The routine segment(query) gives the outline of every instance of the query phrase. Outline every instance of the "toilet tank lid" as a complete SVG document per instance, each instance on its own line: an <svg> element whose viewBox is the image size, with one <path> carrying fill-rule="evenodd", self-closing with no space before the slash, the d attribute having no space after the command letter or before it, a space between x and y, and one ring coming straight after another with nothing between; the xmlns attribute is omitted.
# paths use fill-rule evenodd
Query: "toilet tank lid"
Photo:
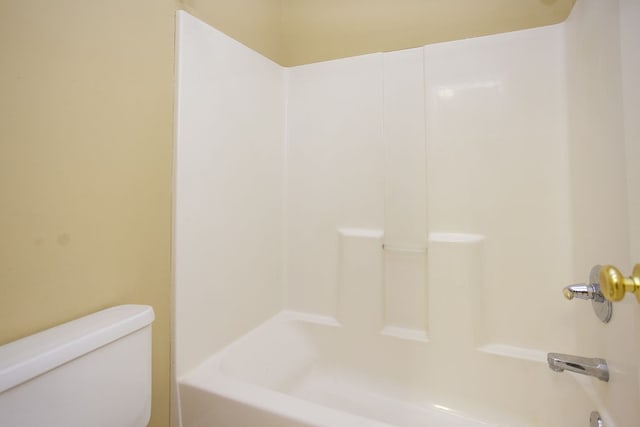
<svg viewBox="0 0 640 427"><path fill-rule="evenodd" d="M154 316L153 308L145 305L121 305L106 309L0 346L0 393L5 391L74 359L147 326L153 322Z"/></svg>

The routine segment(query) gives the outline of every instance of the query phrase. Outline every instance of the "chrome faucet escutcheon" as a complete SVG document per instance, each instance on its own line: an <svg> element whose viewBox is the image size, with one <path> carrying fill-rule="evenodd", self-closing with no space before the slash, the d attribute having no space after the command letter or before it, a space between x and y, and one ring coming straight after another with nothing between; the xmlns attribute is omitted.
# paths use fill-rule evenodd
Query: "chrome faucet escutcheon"
<svg viewBox="0 0 640 427"><path fill-rule="evenodd" d="M600 358L589 358L557 353L549 353L547 356L547 361L549 366L553 371L560 372L567 370L573 372L594 377L602 381L609 382L609 371L608 366L605 360Z"/></svg>
<svg viewBox="0 0 640 427"><path fill-rule="evenodd" d="M607 300L600 289L599 277L601 269L601 265L595 265L591 270L589 280L587 283L576 284L568 286L563 289L563 295L568 300L576 299L591 300L593 309L596 315L602 322L607 323L610 321L612 314L612 306L611 301Z"/></svg>

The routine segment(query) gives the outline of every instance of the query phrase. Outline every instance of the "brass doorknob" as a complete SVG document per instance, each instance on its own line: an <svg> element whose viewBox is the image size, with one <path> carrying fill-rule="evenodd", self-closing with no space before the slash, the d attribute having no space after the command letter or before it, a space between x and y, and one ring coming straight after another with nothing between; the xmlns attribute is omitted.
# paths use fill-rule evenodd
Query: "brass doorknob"
<svg viewBox="0 0 640 427"><path fill-rule="evenodd" d="M611 301L618 301L622 300L626 292L632 292L640 304L640 264L636 264L630 277L625 277L616 267L609 265L605 265L601 267L599 275L601 290L605 298Z"/></svg>

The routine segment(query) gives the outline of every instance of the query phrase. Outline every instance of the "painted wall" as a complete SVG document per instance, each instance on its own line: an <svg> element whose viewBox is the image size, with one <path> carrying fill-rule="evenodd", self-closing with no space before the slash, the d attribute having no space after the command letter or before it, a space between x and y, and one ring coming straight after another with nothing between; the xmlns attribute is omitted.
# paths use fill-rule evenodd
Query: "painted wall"
<svg viewBox="0 0 640 427"><path fill-rule="evenodd" d="M243 44L278 63L281 58L281 16L282 0L177 0L179 7Z"/></svg>
<svg viewBox="0 0 640 427"><path fill-rule="evenodd" d="M282 299L281 270L281 246L284 100L283 71L279 66L185 12L178 13L176 141L174 262L175 274L175 355L177 377L184 374L226 344L279 310Z"/></svg>
<svg viewBox="0 0 640 427"><path fill-rule="evenodd" d="M180 6L190 13L258 52L285 66L293 66L364 54L410 48L450 40L455 40L553 24L562 22L570 12L575 0L521 0L517 2L498 0L433 0L429 1L415 0L396 1L392 0L242 0L238 1L208 0L179 0Z"/></svg>
<svg viewBox="0 0 640 427"><path fill-rule="evenodd" d="M402 49L451 40L456 40L541 26L562 22L569 14L574 1L548 1L528 0L515 2L462 0L458 1L442 0L428 1L360 0L283 0L280 62L284 65L291 66L369 53Z"/></svg>
<svg viewBox="0 0 640 427"><path fill-rule="evenodd" d="M171 247L171 195L174 1L167 0L91 2L68 0L55 2L32 0L24 2L0 2L0 94L0 320L0 343L4 343L106 307L126 303L151 304L157 316L153 328L153 403L152 426L166 426L169 420L169 390Z"/></svg>

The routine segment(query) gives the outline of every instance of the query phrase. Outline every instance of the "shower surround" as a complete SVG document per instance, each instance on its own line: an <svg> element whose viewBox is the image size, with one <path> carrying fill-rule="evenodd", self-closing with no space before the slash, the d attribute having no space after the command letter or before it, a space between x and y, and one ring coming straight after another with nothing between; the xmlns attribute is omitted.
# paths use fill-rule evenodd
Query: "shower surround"
<svg viewBox="0 0 640 427"><path fill-rule="evenodd" d="M624 143L598 151L604 137L613 136L622 129L621 87L606 76L617 69L614 61L601 65L603 74L588 80L576 77L611 49L605 36L619 28L612 24L598 29L604 40L591 52L581 42L593 23L594 4L579 2L566 24L288 68L277 65L184 12L178 12L175 249L175 373L178 383L182 426L340 426L581 426L598 401L588 380L555 374L546 367L546 351L577 353L576 317L591 325L587 307L563 301L560 289L582 279L596 255L626 265L630 254L614 244L627 238L628 219L623 211L602 237L602 252L584 254L582 233L599 214L581 209L593 178L587 165L591 150L624 164ZM606 175L607 185L626 187L624 170ZM599 124L589 124L587 117L603 113L608 117ZM613 202L624 202L626 194L612 194Z"/></svg>

